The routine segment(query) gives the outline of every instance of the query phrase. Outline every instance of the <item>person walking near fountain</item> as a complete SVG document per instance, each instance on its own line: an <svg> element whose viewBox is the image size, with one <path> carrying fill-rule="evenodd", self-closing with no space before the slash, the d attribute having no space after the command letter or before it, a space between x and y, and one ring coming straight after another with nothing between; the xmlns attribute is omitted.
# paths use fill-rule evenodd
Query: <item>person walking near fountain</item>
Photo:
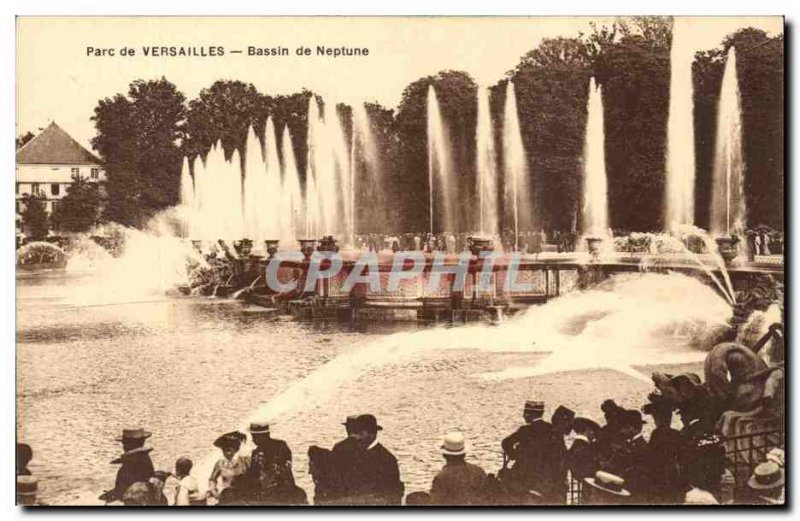
<svg viewBox="0 0 800 521"><path fill-rule="evenodd" d="M404 486L400 479L397 459L377 439L378 431L382 430L374 415L365 414L357 417L353 428L357 442L355 450L351 453L345 475L343 503L349 505L400 505L404 492Z"/></svg>
<svg viewBox="0 0 800 521"><path fill-rule="evenodd" d="M506 462L513 462L513 466L506 468L506 463L499 476L512 492L516 492L521 497L527 497L530 491L534 491L542 496L545 502L562 502L563 498L556 497L561 490L558 482L560 470L563 466L563 441L550 424L542 418L544 411L544 401L526 401L523 412L523 418L526 423L515 432L503 440L501 444Z"/></svg>
<svg viewBox="0 0 800 521"><path fill-rule="evenodd" d="M115 464L121 464L116 476L114 489L103 494L100 498L106 502L121 501L129 487L134 483L147 482L156 474L149 453L154 449L144 446L151 433L141 428L123 429L122 436L116 439L123 446L123 454L110 463Z"/></svg>
<svg viewBox="0 0 800 521"><path fill-rule="evenodd" d="M450 505L455 506L484 504L483 496L487 478L485 471L479 466L466 462L466 446L463 434L459 432L450 432L444 437L441 449L446 464L433 480L430 494L431 504L438 505Z"/></svg>
<svg viewBox="0 0 800 521"><path fill-rule="evenodd" d="M214 441L214 446L220 448L223 454L223 458L219 459L216 463L209 478L208 496L213 498L218 502L224 490L232 486L234 479L245 474L248 466L248 461L243 457L238 454L241 445L246 439L246 435L238 431L234 431L222 435Z"/></svg>

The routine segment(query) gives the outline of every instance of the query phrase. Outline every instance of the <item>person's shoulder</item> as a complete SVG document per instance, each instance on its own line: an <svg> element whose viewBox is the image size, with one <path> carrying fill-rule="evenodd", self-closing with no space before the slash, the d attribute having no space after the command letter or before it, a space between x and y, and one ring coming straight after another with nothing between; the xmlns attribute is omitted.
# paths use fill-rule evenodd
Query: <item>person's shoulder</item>
<svg viewBox="0 0 800 521"><path fill-rule="evenodd" d="M485 470L483 468L476 464L468 462L466 462L467 469L471 472L475 474L479 474L485 476L486 474Z"/></svg>
<svg viewBox="0 0 800 521"><path fill-rule="evenodd" d="M378 443L375 448L378 455L382 456L382 457L396 461L396 457L384 446L380 443Z"/></svg>

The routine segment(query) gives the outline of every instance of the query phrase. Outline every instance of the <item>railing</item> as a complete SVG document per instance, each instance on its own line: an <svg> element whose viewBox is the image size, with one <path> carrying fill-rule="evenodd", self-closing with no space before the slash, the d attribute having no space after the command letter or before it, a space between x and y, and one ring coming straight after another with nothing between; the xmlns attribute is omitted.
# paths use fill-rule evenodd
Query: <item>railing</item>
<svg viewBox="0 0 800 521"><path fill-rule="evenodd" d="M769 451L776 448L784 448L785 436L784 430L779 429L724 437L726 468L733 476L737 490L744 488L755 467L766 460L766 456ZM581 505L585 483L572 477L570 472L568 479L568 488L566 501L568 505Z"/></svg>

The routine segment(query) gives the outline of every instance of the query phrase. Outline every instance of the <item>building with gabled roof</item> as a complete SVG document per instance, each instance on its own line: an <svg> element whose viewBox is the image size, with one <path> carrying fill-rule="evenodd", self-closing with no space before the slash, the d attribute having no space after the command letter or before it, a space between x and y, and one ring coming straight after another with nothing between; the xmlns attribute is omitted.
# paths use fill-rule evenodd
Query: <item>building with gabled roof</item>
<svg viewBox="0 0 800 521"><path fill-rule="evenodd" d="M58 202L66 193L68 187L73 181L73 176L79 176L101 185L106 181L105 173L101 160L80 144L53 121L46 128L16 151L16 184L17 214L22 210L22 197L27 194L42 195L47 199L46 208L50 214Z"/></svg>

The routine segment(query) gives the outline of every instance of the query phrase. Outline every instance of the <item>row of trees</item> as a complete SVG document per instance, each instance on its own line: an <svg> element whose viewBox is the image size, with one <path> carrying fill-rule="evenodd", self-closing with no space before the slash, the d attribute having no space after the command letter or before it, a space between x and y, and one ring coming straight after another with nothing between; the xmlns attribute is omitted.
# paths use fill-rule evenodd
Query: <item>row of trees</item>
<svg viewBox="0 0 800 521"><path fill-rule="evenodd" d="M628 230L663 230L664 175L669 93L671 18L642 17L596 28L575 38L548 39L522 57L517 67L491 89L490 102L502 175L501 135L506 82L513 80L534 201L536 228L574 229L580 205L582 154L589 77L594 76L603 89L611 227ZM244 147L250 124L261 134L268 115L280 130L288 124L303 185L307 159L306 140L309 98L316 94L306 90L289 96L270 96L241 81L217 81L190 101L164 78L155 81L133 81L127 94L100 100L93 117L98 133L91 143L106 162L109 200L103 217L130 225L140 225L155 212L178 202L181 157L203 154L219 139L227 156ZM477 84L466 72L447 71L415 81L405 89L397 111L374 104L366 105L382 177L377 184L362 153L355 162L358 167L357 232L378 231L386 227L397 230L425 230L428 217L428 185L426 99L429 84L435 87L449 134L453 165L458 181L458 220L464 230L475 229ZM727 48L736 45L744 118L744 135L751 225L763 223L780 230L783 222L783 36L769 37L760 30L744 29L726 38L719 48L698 53L694 63L695 117L697 162L697 225L707 226L715 134L716 107ZM336 107L345 124L353 116L349 106Z"/></svg>
<svg viewBox="0 0 800 521"><path fill-rule="evenodd" d="M100 221L103 204L103 197L96 183L89 182L85 177L73 176L65 195L54 206L51 215L47 210L47 197L41 194L25 194L22 198L22 206L20 214L27 238L31 240L40 240L46 237L51 229L68 232L85 232Z"/></svg>

